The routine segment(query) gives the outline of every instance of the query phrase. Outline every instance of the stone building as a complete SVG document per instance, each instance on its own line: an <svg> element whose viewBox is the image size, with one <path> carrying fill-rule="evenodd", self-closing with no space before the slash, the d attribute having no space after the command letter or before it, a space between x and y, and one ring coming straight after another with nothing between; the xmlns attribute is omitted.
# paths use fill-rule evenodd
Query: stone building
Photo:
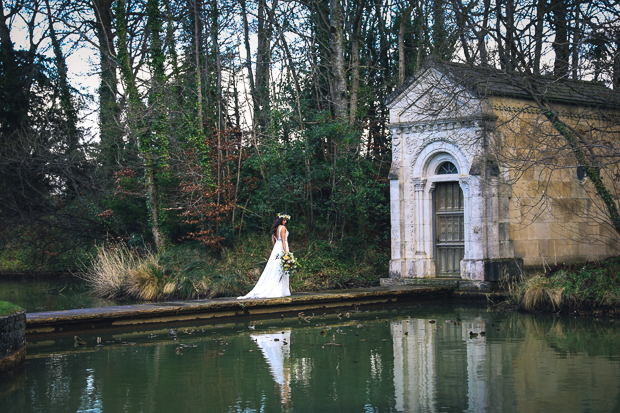
<svg viewBox="0 0 620 413"><path fill-rule="evenodd" d="M618 128L608 126L618 120L617 112L610 111L610 101L618 95L599 83L539 78L534 85L537 93L530 93L531 86L517 76L491 69L444 62L431 61L387 98L392 138L392 165L390 173L391 247L390 278L410 279L451 277L471 281L478 287L522 272L523 266L536 266L570 261L598 259L618 254L616 236L603 212L598 214L601 205L569 148L541 111L541 106L545 105L560 114L563 121L585 134L610 133L617 139ZM608 169L613 172L614 164L609 162Z"/></svg>

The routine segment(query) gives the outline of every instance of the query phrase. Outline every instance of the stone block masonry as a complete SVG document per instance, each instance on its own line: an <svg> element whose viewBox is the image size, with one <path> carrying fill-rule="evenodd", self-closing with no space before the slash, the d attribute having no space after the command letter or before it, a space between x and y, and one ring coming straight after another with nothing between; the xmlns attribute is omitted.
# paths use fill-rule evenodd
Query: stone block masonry
<svg viewBox="0 0 620 413"><path fill-rule="evenodd" d="M22 311L17 313L6 316L0 317L0 375L11 371L18 367L24 362L26 353L26 340L25 336L26 326L26 312Z"/></svg>

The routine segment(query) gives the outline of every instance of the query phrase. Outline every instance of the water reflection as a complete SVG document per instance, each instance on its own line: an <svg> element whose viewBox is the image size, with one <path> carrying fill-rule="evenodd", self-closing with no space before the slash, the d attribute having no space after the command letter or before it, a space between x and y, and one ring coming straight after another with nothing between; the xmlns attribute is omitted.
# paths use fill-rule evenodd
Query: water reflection
<svg viewBox="0 0 620 413"><path fill-rule="evenodd" d="M423 319L409 319L400 321L394 321L390 324L393 338L394 358L394 367L395 407L397 411L421 412L434 412L435 380L436 363L435 341L433 335L433 326Z"/></svg>
<svg viewBox="0 0 620 413"><path fill-rule="evenodd" d="M290 356L290 347L291 329L280 333L275 333L253 334L250 336L256 343L262 352L275 382L279 386L282 404L288 405L289 401L290 393L291 365Z"/></svg>
<svg viewBox="0 0 620 413"><path fill-rule="evenodd" d="M75 348L73 336L29 343L27 363L21 374L12 379L0 379L0 412L97 411L157 412L182 411L244 412L267 411L311 412L316 411L423 412L516 412L547 411L551 412L620 411L620 329L617 322L559 319L518 314L488 312L483 308L444 305L352 313L349 318L339 314L316 315L309 321L292 318L259 320L248 329L248 321L181 328L173 335L166 329L102 335L103 347L96 347L96 335L80 335L88 344Z"/></svg>
<svg viewBox="0 0 620 413"><path fill-rule="evenodd" d="M488 313L475 316L464 314L461 323L448 318L435 318L396 320L391 322L391 331L393 336L395 411L414 412L456 411L461 412L516 412L549 411L566 412L579 411L620 411L620 365L618 361L619 348L611 349L608 344L620 338L616 323L605 328L592 328L592 322L543 318L517 314L501 315L501 323L492 323ZM597 347L604 347L608 353L603 357L591 356Z"/></svg>
<svg viewBox="0 0 620 413"><path fill-rule="evenodd" d="M73 277L38 278L25 275L21 277L0 277L0 301L8 301L18 305L30 313L43 311L66 310L80 308L90 308L105 307L123 304L129 304L136 301L122 301L100 298L90 295L88 286L83 280Z"/></svg>

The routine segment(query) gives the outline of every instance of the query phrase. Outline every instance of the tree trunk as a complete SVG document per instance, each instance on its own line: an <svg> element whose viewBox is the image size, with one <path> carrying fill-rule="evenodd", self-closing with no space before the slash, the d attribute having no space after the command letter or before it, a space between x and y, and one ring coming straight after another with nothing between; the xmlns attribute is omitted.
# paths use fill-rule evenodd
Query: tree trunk
<svg viewBox="0 0 620 413"><path fill-rule="evenodd" d="M112 0L93 0L92 5L97 23L97 35L99 43L101 79L99 91L99 119L102 162L105 169L112 169L121 163L124 147L120 131L117 126L119 110L117 99L118 91L116 69L116 54L114 44L114 37L113 24L114 16L112 12Z"/></svg>
<svg viewBox="0 0 620 413"><path fill-rule="evenodd" d="M10 37L10 31L6 23L7 20L10 19L11 15L4 15L4 7L3 0L0 0L0 44L1 48L3 54L12 53L14 52L13 43Z"/></svg>
<svg viewBox="0 0 620 413"><path fill-rule="evenodd" d="M478 41L478 48L480 56L480 62L483 67L489 64L488 52L486 46L486 38L488 34L488 29L490 10L490 0L484 0L484 8L483 17L480 30L477 35Z"/></svg>
<svg viewBox="0 0 620 413"><path fill-rule="evenodd" d="M204 130L204 117L202 108L203 104L202 85L202 79L200 58L201 44L201 34L200 27L198 23L199 18L197 2L199 0L193 0L194 37L194 45L196 69L196 78L197 86L196 84L198 119L198 126L199 134L202 134Z"/></svg>
<svg viewBox="0 0 620 413"><path fill-rule="evenodd" d="M546 0L538 0L536 3L536 18L534 38L534 52L533 73L537 75L540 74L540 67L543 43L543 34L545 17L547 5Z"/></svg>
<svg viewBox="0 0 620 413"><path fill-rule="evenodd" d="M572 35L572 49L570 53L572 54L572 79L577 80L579 79L579 55L581 39L581 27L580 6L578 2L575 6L574 29Z"/></svg>
<svg viewBox="0 0 620 413"><path fill-rule="evenodd" d="M334 113L337 118L344 119L347 113L346 82L345 74L344 55L343 12L340 0L330 0L330 28L331 36L330 40L331 54L332 78L332 99L334 107Z"/></svg>
<svg viewBox="0 0 620 413"><path fill-rule="evenodd" d="M351 57L352 61L351 66L351 83L349 124L355 124L356 120L358 101L360 78L360 38L362 23L362 17L365 4L365 0L359 0L353 24L353 28L351 38Z"/></svg>
<svg viewBox="0 0 620 413"><path fill-rule="evenodd" d="M143 156L147 196L147 204L151 228L157 250L163 248L165 241L160 229L159 214L159 202L156 184L155 158L154 148L157 140L152 135L150 129L145 123L145 109L139 94L135 77L130 62L127 44L128 39L125 0L116 0L116 8L118 47L118 60L125 86L128 103L128 116L129 130L137 134L139 149ZM150 22L151 26L157 22Z"/></svg>
<svg viewBox="0 0 620 413"><path fill-rule="evenodd" d="M299 123L300 127L303 127L303 120L301 104L301 97L302 91L299 82L299 78L294 66L293 57L291 53L283 31L280 25L275 18L274 12L266 7L266 9L271 25L277 29L279 42L284 52L287 64L286 66L289 73L293 79L295 89L297 113L299 118Z"/></svg>
<svg viewBox="0 0 620 413"><path fill-rule="evenodd" d="M146 158L146 177L147 199L152 233L157 251L163 251L166 242L160 227L159 212L160 207L158 193L155 178L155 172L153 162L153 160Z"/></svg>
<svg viewBox="0 0 620 413"><path fill-rule="evenodd" d="M410 20L411 9L411 5L409 4L401 10L402 15L399 27L398 41L399 53L399 85L404 83L406 75L406 69L405 46L405 33L408 21Z"/></svg>
<svg viewBox="0 0 620 413"><path fill-rule="evenodd" d="M564 138L569 144L571 149L577 160L578 164L582 166L585 170L586 176L590 179L594 186L597 193L603 202L616 233L620 235L620 213L617 205L611 193L605 184L600 173L600 169L596 161L589 158L579 144L579 138L574 130L561 121L556 112L552 110L546 110L545 115L555 128Z"/></svg>
<svg viewBox="0 0 620 413"><path fill-rule="evenodd" d="M503 14L502 13L502 0L496 0L496 24L495 26L496 34L495 40L497 44L497 49L498 57L500 68L504 70L509 70L506 66L506 54L504 45L506 41L502 33Z"/></svg>
<svg viewBox="0 0 620 413"><path fill-rule="evenodd" d="M149 98L151 112L150 127L145 131L149 136L144 139L145 145L141 145L146 160L147 176L147 189L151 213L152 231L158 252L165 248L166 237L162 228L162 222L166 216L160 216L161 201L160 190L157 177L168 175L169 157L168 121L166 114L165 91L166 76L164 64L165 57L163 51L163 44L161 36L162 23L159 0L147 0L147 24L150 35L149 65L151 72L151 86Z"/></svg>
<svg viewBox="0 0 620 413"><path fill-rule="evenodd" d="M620 92L620 29L616 29L615 34L615 46L613 62L612 75L612 79L613 89Z"/></svg>
<svg viewBox="0 0 620 413"><path fill-rule="evenodd" d="M418 5L418 18L419 22L418 29L418 45L416 57L416 70L419 70L421 66L422 56L425 47L424 34L425 22L426 20L424 14L423 2L419 0Z"/></svg>
<svg viewBox="0 0 620 413"><path fill-rule="evenodd" d="M259 0L258 9L258 16L256 64L256 94L254 112L255 123L258 125L258 130L264 132L268 129L269 125L270 95L269 90L269 83L271 64L271 41L273 30L272 24L268 18L266 0ZM274 2L273 6L274 10L278 2Z"/></svg>
<svg viewBox="0 0 620 413"><path fill-rule="evenodd" d="M218 0L212 0L211 6L212 10L212 17L211 36L213 44L216 64L216 86L217 118L217 126L220 131L225 129L224 113L225 113L223 101L222 88L222 68L219 39L219 17Z"/></svg>
<svg viewBox="0 0 620 413"><path fill-rule="evenodd" d="M568 26L566 5L563 0L552 0L551 5L553 27L555 30L555 37L552 46L555 52L554 69L554 75L561 77L568 75L569 67L569 59L570 51L568 39Z"/></svg>
<svg viewBox="0 0 620 413"><path fill-rule="evenodd" d="M507 71L511 71L515 69L514 61L515 57L514 41L515 41L514 35L516 30L514 17L515 5L514 0L504 0L506 6L505 25L506 36L505 55L505 68Z"/></svg>
<svg viewBox="0 0 620 413"><path fill-rule="evenodd" d="M447 33L445 19L445 0L435 0L433 3L433 15L432 38L433 43L432 46L433 54L441 59L445 59L449 57L447 51Z"/></svg>
<svg viewBox="0 0 620 413"><path fill-rule="evenodd" d="M242 11L243 25L244 29L244 43L246 51L246 63L245 65L248 73L248 77L250 85L250 92L253 100L254 116L256 119L256 108L258 104L252 64L252 59L250 43L250 39L249 26L247 16L246 0L240 0L241 7ZM253 127L257 126L256 125L256 121L253 122Z"/></svg>

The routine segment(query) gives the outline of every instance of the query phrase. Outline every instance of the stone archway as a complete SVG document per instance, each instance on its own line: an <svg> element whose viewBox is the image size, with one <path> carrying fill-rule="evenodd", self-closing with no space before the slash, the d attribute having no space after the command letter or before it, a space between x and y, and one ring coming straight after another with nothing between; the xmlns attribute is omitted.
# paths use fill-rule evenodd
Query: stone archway
<svg viewBox="0 0 620 413"><path fill-rule="evenodd" d="M414 241L415 251L412 261L415 277L448 277L461 278L461 261L466 257L469 246L466 237L469 224L467 211L468 199L467 183L469 178L466 172L468 168L468 161L456 145L445 142L434 142L422 149L419 155L412 165L414 194L411 204L414 208L412 222L416 236Z"/></svg>

